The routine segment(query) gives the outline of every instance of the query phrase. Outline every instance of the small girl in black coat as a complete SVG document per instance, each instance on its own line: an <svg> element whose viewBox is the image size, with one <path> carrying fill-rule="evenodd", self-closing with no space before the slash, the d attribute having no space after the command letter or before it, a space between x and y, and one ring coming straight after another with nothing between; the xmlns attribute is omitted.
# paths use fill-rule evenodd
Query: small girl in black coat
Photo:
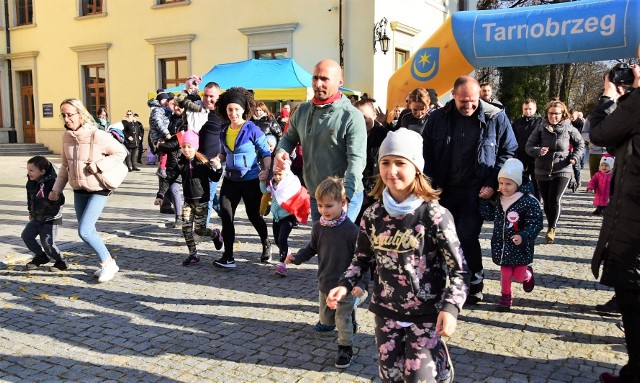
<svg viewBox="0 0 640 383"><path fill-rule="evenodd" d="M491 240L492 259L494 263L501 266L501 284L502 290L499 311L509 311L512 303L512 296L511 283L512 279L522 283L525 292L531 292L535 285L535 281L531 264L533 260L535 241L543 225L543 216L538 200L529 194L520 191L520 186L522 182L523 164L518 159L512 158L505 162L498 175L499 190L497 203L493 204L488 201L482 202L481 213L484 219L494 221L494 228Z"/></svg>
<svg viewBox="0 0 640 383"><path fill-rule="evenodd" d="M26 185L29 216L29 221L23 231L21 236L27 248L36 255L26 266L28 270L35 269L49 262L49 256L56 261L49 271L63 271L67 269L67 265L55 243L58 226L61 222L61 206L66 202L62 193L57 201L50 201L48 197L57 178L56 172L52 164L44 156L35 156L27 161L27 171L28 181ZM40 236L41 245L35 239Z"/></svg>
<svg viewBox="0 0 640 383"><path fill-rule="evenodd" d="M210 161L202 154L197 151L199 144L199 135L191 129L177 134L182 153L176 165L167 169L167 177L161 180L160 189L154 204L159 206L170 185L180 176L182 177L184 200L182 212L182 231L189 250L189 256L182 262L183 266L188 266L198 264L200 260L193 234L194 230L198 235L211 237L217 250L221 249L223 245L221 233L217 228L212 230L206 227L205 221L208 211L209 189L210 181L218 182L222 175L220 159L215 158Z"/></svg>

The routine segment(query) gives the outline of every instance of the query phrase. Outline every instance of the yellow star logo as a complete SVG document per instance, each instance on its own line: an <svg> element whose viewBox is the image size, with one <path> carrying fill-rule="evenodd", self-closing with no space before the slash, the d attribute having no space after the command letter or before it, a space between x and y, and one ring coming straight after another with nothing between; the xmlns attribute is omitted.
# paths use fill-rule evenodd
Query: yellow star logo
<svg viewBox="0 0 640 383"><path fill-rule="evenodd" d="M430 59L431 55L429 55L425 52L421 55L420 56L420 62L423 67L427 64L430 63Z"/></svg>

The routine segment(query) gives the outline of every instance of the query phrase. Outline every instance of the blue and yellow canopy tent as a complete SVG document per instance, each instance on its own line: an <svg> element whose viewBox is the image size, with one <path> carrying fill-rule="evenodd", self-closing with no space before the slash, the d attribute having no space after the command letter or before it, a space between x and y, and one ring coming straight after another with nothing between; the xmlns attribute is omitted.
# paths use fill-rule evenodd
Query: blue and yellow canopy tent
<svg viewBox="0 0 640 383"><path fill-rule="evenodd" d="M215 65L211 70L202 76L202 82L199 87L201 92L207 83L213 81L219 84L221 89L225 90L231 87L242 87L253 90L257 100L283 100L304 101L313 98L313 92L311 84L312 75L290 58L285 59L263 60L252 59L238 62ZM346 94L360 94L360 92L342 87L341 91ZM185 87L181 86L165 89L169 92L181 92Z"/></svg>

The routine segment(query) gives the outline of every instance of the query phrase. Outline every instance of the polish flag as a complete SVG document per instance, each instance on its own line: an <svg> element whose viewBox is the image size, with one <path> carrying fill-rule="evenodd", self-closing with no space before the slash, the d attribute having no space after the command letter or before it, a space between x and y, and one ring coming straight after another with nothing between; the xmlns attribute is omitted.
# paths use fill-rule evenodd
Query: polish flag
<svg viewBox="0 0 640 383"><path fill-rule="evenodd" d="M307 225L310 208L310 197L307 189L302 186L297 176L290 172L275 186L270 183L269 188L279 205L288 212L295 216L298 221Z"/></svg>

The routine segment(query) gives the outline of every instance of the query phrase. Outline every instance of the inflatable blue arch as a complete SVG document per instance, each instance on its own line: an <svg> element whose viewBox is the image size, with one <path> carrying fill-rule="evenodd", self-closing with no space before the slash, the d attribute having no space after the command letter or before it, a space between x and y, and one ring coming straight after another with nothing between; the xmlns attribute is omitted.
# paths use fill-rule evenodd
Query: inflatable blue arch
<svg viewBox="0 0 640 383"><path fill-rule="evenodd" d="M466 11L453 14L440 27L389 80L386 109L390 110L397 105L404 105L405 96L412 90L419 87L435 89L440 94L448 91L457 77L470 73L476 68L492 67L528 66L596 61L640 56L640 0L584 0L567 3L482 11Z"/></svg>

